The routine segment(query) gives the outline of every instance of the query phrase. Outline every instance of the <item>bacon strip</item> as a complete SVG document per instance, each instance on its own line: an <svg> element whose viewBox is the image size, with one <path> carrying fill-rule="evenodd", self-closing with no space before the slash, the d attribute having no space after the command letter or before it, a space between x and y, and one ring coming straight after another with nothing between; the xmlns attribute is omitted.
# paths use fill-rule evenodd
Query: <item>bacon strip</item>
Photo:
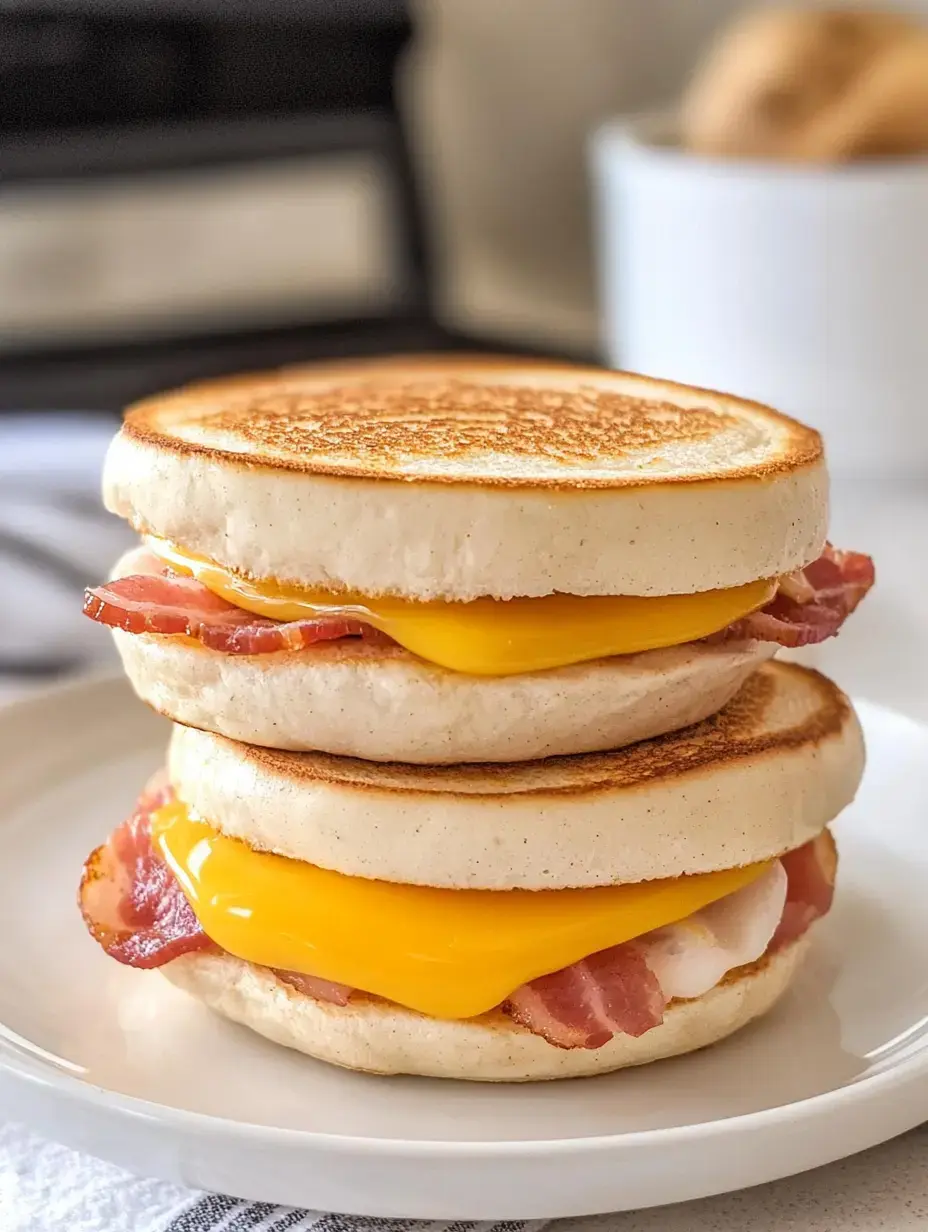
<svg viewBox="0 0 928 1232"><path fill-rule="evenodd" d="M768 949L768 953L781 949L797 939L818 919L827 914L832 905L837 867L837 848L830 832L826 829L816 839L780 857L788 877L786 902L781 920Z"/></svg>
<svg viewBox="0 0 928 1232"><path fill-rule="evenodd" d="M516 990L504 1005L505 1012L517 1022L557 1047L595 1049L605 1045L617 1032L639 1037L662 1022L666 1000L656 977L647 964L639 947L631 942L599 952L569 967L532 981Z"/></svg>
<svg viewBox="0 0 928 1232"><path fill-rule="evenodd" d="M127 965L148 970L188 953L212 947L173 874L152 845L149 813L162 801L154 794L142 798L134 814L112 834L107 842L93 852L85 864L77 898L85 923L92 936L112 958Z"/></svg>
<svg viewBox="0 0 928 1232"><path fill-rule="evenodd" d="M85 592L83 610L92 620L135 634L185 635L214 650L232 654L259 655L284 650L295 651L321 642L350 637L363 637L368 640L392 641L371 627L353 618L330 616L290 622L279 622L252 614L215 595L196 579L166 573L161 575L139 574L122 578Z"/></svg>
<svg viewBox="0 0 928 1232"><path fill-rule="evenodd" d="M709 640L724 641L747 639L772 642L787 648L796 648L818 643L837 634L846 619L855 609L874 583L875 573L873 559L860 553L837 551L829 544L819 559L782 581L775 597L766 607L735 622Z"/></svg>
<svg viewBox="0 0 928 1232"><path fill-rule="evenodd" d="M133 814L86 860L78 894L79 905L88 930L109 956L121 963L141 969L154 969L188 953L216 948L204 932L175 877L151 842L151 814L171 797L166 773L160 772L147 784ZM278 979L303 994L341 1006L348 1004L352 990L344 985L294 972L271 969Z"/></svg>
<svg viewBox="0 0 928 1232"><path fill-rule="evenodd" d="M557 1047L599 1048L616 1034L641 1035L662 1022L665 1007L669 1000L698 998L717 985L728 971L756 961L766 952L783 913L788 891L788 875L777 861L757 880L688 917L523 986L514 993L504 1008L516 1020Z"/></svg>
<svg viewBox="0 0 928 1232"><path fill-rule="evenodd" d="M765 938L749 939L762 923L755 919L738 921L728 917L736 913L735 895L705 910L714 917L702 923L699 917L591 955L571 966L534 980L515 990L501 1008L514 1021L560 1048L600 1048L618 1033L638 1037L660 1024L671 996L693 994L692 970L681 984L681 949L707 947L713 928L734 955L732 962L744 961L746 944L757 956ZM203 931L177 881L150 841L150 813L170 796L164 779L150 783L132 816L86 862L78 899L89 932L111 957L124 964L147 969L158 967L184 954L217 948ZM781 858L787 880L785 907L766 953L772 953L795 940L831 907L837 859L834 842L828 830L815 840ZM348 1005L355 991L343 984L291 971L273 970L278 979L298 993L339 1006ZM738 892L746 902L761 893L760 884ZM656 971L663 971L669 983L666 991L647 957L653 949ZM681 935L667 938L675 927Z"/></svg>

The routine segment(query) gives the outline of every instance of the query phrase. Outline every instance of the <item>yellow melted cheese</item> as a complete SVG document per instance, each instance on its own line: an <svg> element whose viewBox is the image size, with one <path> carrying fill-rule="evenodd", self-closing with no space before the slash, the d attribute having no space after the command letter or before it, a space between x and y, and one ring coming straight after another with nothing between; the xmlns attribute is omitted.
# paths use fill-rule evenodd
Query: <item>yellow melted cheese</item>
<svg viewBox="0 0 928 1232"><path fill-rule="evenodd" d="M316 976L369 992L437 1018L467 1018L489 1011L525 982L682 918L752 882L769 866L766 862L732 870L622 886L535 892L432 889L353 877L273 854L257 852L191 815L183 804L171 802L152 816L154 842L178 879L207 936L222 948L248 962Z"/></svg>
<svg viewBox="0 0 928 1232"><path fill-rule="evenodd" d="M436 601L420 602L393 597L375 598L302 589L269 581L252 581L164 541L150 539L152 549L175 568L192 575L215 594L252 613L283 622L330 616L356 618L383 632L419 657L451 670L476 675L499 676L539 671L616 655L632 654L704 638L771 601L777 590L777 580L762 580L735 588L661 597L552 595L538 598L518 598L506 601L482 598L469 602Z"/></svg>

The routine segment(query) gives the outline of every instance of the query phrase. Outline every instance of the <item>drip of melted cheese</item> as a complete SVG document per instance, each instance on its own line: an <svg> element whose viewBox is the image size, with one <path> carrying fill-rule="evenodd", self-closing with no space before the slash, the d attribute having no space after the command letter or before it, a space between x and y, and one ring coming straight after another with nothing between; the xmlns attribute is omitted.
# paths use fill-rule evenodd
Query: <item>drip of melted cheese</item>
<svg viewBox="0 0 928 1232"><path fill-rule="evenodd" d="M770 865L770 861L730 870L622 886L546 891L451 890L396 884L350 876L277 855L255 851L241 841L226 837L175 800L153 814L152 833L156 846L173 871L208 937L231 954L257 965L300 972L373 993L433 1017L456 1019L474 1017L500 1004L521 984L683 918L755 881Z"/></svg>
<svg viewBox="0 0 928 1232"><path fill-rule="evenodd" d="M611 656L631 654L693 641L707 636L768 603L777 592L777 580L762 580L733 588L689 594L652 597L553 595L504 601L484 597L470 602L437 601L421 602L395 597L368 597L305 589L272 581L247 579L213 562L201 559L164 540L150 539L151 549L177 570L192 575L216 595L256 615L286 622L333 616L355 618L387 634L406 649L432 663L466 674L498 676L539 671Z"/></svg>

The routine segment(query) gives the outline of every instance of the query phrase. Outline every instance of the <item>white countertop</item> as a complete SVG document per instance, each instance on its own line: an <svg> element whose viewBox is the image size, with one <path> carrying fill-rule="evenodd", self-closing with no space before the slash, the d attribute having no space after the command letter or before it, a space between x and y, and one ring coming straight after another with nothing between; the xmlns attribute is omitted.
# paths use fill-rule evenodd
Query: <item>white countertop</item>
<svg viewBox="0 0 928 1232"><path fill-rule="evenodd" d="M683 1204L621 1214L557 1221L550 1232L779 1232L922 1232L928 1225L928 1125L882 1146L817 1170L749 1190Z"/></svg>

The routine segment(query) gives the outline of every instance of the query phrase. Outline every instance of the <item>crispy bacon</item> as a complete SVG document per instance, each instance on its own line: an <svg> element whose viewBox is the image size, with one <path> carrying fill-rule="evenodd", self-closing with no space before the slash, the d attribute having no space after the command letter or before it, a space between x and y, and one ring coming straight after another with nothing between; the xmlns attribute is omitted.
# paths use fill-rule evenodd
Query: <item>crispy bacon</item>
<svg viewBox="0 0 928 1232"><path fill-rule="evenodd" d="M567 968L539 978L517 989L505 1004L505 1011L518 1023L557 1047L595 1049L603 1046L618 1032L638 1037L662 1022L666 1001L656 977L647 964L640 948L631 942L599 952Z"/></svg>
<svg viewBox="0 0 928 1232"><path fill-rule="evenodd" d="M186 635L213 650L232 654L261 655L284 650L298 650L321 642L356 636L381 642L392 640L354 618L331 616L288 622L280 622L257 616L222 599L193 578L168 574L138 574L122 578L85 592L83 612L95 621L136 634Z"/></svg>
<svg viewBox="0 0 928 1232"><path fill-rule="evenodd" d="M796 940L818 919L826 915L832 905L837 867L837 848L830 832L826 829L816 839L780 857L787 874L787 899L780 922L767 952L775 952Z"/></svg>
<svg viewBox="0 0 928 1232"><path fill-rule="evenodd" d="M599 1048L616 1034L641 1035L662 1022L665 1005L671 1000L696 998L713 989L729 970L754 962L764 954L781 918L787 893L787 875L777 862L757 880L683 920L661 927L633 941L598 953L577 964L534 981L515 991L505 1008L512 1018L557 1047Z"/></svg>
<svg viewBox="0 0 928 1232"><path fill-rule="evenodd" d="M837 634L848 615L853 612L874 583L875 573L872 558L861 553L837 551L829 543L821 556L804 569L783 579L775 598L762 609L735 622L709 640L722 641L749 639L772 642L784 647L797 648L818 643Z"/></svg>
<svg viewBox="0 0 928 1232"><path fill-rule="evenodd" d="M108 841L93 852L85 864L77 898L85 923L92 936L111 957L124 964L145 969L155 968L184 954L212 946L170 869L152 845L149 814L164 800L164 788L144 794L132 816L112 833Z"/></svg>
<svg viewBox="0 0 928 1232"><path fill-rule="evenodd" d="M698 995L716 976L702 951L716 944L728 950L728 963L740 964L759 954L779 911L775 877L760 881L711 907L691 919L592 955L564 969L537 978L515 990L501 1008L512 1020L560 1048L600 1048L617 1034L640 1036L661 1023L671 997ZM176 879L153 846L150 834L150 814L171 795L163 777L151 781L132 816L87 861L79 892L80 907L91 936L118 962L141 968L155 968L193 951L218 950L202 929ZM772 953L795 940L831 907L837 859L834 841L826 830L815 840L781 858L787 881L786 904L766 952ZM346 985L291 971L274 970L278 979L299 994L344 1007L355 992ZM702 962L702 971L682 967L683 950L691 950ZM768 912L768 924L759 918Z"/></svg>
<svg viewBox="0 0 928 1232"><path fill-rule="evenodd" d="M151 814L172 796L165 771L155 774L144 790L131 817L114 831L107 843L96 849L86 862L79 890L79 905L89 932L110 956L123 964L143 969L157 968L186 953L217 948L205 934L177 880L151 842ZM342 1006L348 1003L352 990L344 985L295 972L274 970L276 977L302 994Z"/></svg>

